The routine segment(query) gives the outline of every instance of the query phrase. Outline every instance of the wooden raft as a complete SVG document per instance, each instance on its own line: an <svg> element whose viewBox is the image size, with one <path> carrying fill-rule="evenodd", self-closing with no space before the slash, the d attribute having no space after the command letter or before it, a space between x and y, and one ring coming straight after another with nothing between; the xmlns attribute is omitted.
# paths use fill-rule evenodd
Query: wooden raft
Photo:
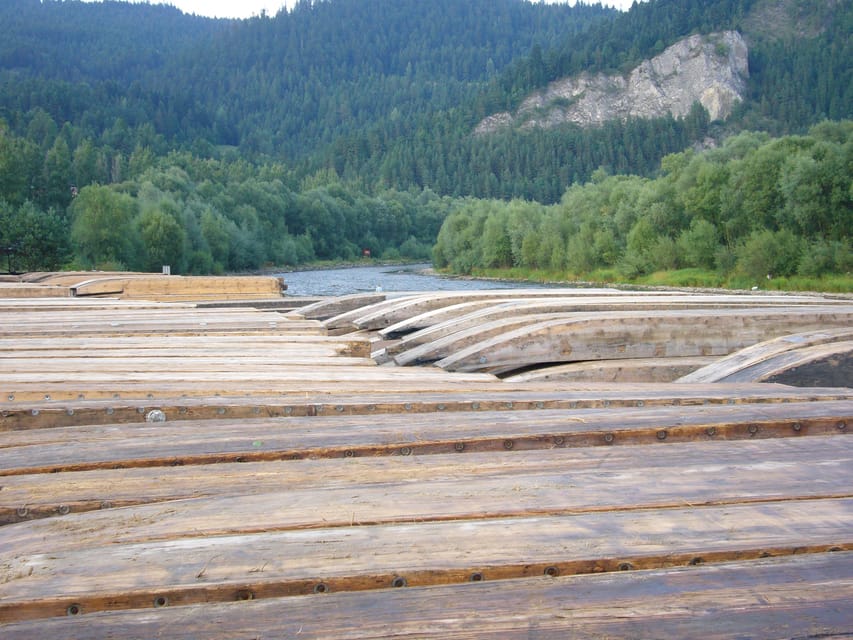
<svg viewBox="0 0 853 640"><path fill-rule="evenodd" d="M375 340L369 333L333 337L321 322L269 311L155 304L132 307L72 298L0 305L0 638L84 639L127 637L463 638L646 637L773 638L853 636L853 388L799 388L767 383L583 383L454 373L431 367L378 366L370 357ZM353 298L310 305L308 315L353 306Z"/></svg>

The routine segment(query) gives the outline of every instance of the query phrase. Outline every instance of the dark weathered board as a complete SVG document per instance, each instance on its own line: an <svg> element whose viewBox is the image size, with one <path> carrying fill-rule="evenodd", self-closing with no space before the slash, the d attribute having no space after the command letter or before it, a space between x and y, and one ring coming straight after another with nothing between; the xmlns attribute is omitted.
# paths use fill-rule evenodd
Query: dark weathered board
<svg viewBox="0 0 853 640"><path fill-rule="evenodd" d="M140 422L152 411L161 411L167 421L295 416L408 414L555 409L573 409L795 402L813 402L829 400L853 400L851 389L797 389L775 384L692 384L622 383L617 386L599 383L537 383L500 381L478 374L450 377L439 371L441 375L416 377L384 368L363 368L361 377L348 375L352 368L330 367L319 377L307 381L289 366L289 377L233 381L232 385L207 381L169 380L162 384L138 383L89 383L86 387L69 383L17 383L17 393L0 394L0 431L82 425ZM226 389L219 395L212 394L215 389ZM236 387L245 395L233 395Z"/></svg>
<svg viewBox="0 0 853 640"><path fill-rule="evenodd" d="M103 468L310 458L342 458L358 456L411 455L462 452L544 449L562 447L643 444L716 439L741 439L845 433L853 420L853 401L678 407L647 407L640 411L636 409L543 410L522 412L479 412L447 414L450 421L437 421L432 414L284 418L183 422L174 430L166 423L87 426L7 432L4 436L5 447L0 448L0 476Z"/></svg>
<svg viewBox="0 0 853 640"><path fill-rule="evenodd" d="M309 460L302 470L313 469L322 475L286 485L258 487L244 479L239 493L218 481L207 485L211 495L130 508L98 510L71 516L72 505L64 504L65 517L13 529L0 529L0 541L13 541L16 553L85 548L104 543L118 544L180 539L191 533L192 537L252 534L259 532L344 527L358 525L544 516L664 508L789 501L809 499L853 497L853 438L798 438L789 448L777 448L775 440L747 443L739 452L729 452L721 442L706 442L692 448L681 443L665 460L659 451L642 460L636 446L630 448L627 466L623 456L613 463L601 450L583 451L591 458L578 465L578 451L554 449L536 453L499 454L488 461L484 453L477 456L488 468L471 473L466 456L445 455L429 474L427 464L363 465L354 468L358 478L330 481L323 474L341 462ZM287 462L277 465L285 476L296 473L284 471ZM495 457L510 457L498 468ZM111 502L115 498L102 492L103 500ZM679 486L678 494L673 496L672 486Z"/></svg>
<svg viewBox="0 0 853 640"><path fill-rule="evenodd" d="M38 636L56 640L114 640L118 638L147 638L243 640L250 638L287 638L359 640L395 637L409 637L466 640L495 640L573 638L609 638L614 640L703 638L707 640L805 638L853 638L853 552L839 552L831 554L809 554L685 567L577 576L547 577L350 593L325 593L306 596L184 606L172 606L88 615L80 611L77 616L8 624L2 628L5 640L30 640Z"/></svg>
<svg viewBox="0 0 853 640"><path fill-rule="evenodd" d="M458 508L445 489L454 485L474 514L493 502L494 512L564 510L600 509L617 504L625 507L680 505L686 502L697 505L743 501L845 495L847 475L853 470L853 438L808 438L744 440L731 447L728 441L672 443L667 447L630 446L615 448L558 448L496 453L438 454L434 456L352 457L343 464L337 459L228 463L4 476L0 496L0 524L100 510L110 514L113 508L194 498L269 496L255 502L260 511L250 518L230 518L231 510L225 509L214 515L231 519L231 526L258 526L260 517L268 520L283 508L316 509L315 524L336 498L351 501L352 514L358 506L359 522L377 519L366 514L364 501L369 494L380 497L399 490L408 499L421 492L422 498L401 504L401 510L429 507L445 511ZM174 520L180 508L193 514L199 501L184 502L167 516ZM308 497L304 500L268 497L284 492ZM512 501L508 501L501 487L512 485ZM530 501L532 494L541 495L542 503ZM397 511L389 511L384 519L399 517ZM312 501L307 491L320 492ZM390 507L383 499L375 504ZM243 511L242 503L234 513Z"/></svg>
<svg viewBox="0 0 853 640"><path fill-rule="evenodd" d="M853 498L784 501L720 506L648 509L546 516L366 525L297 530L267 530L237 535L197 536L188 530L182 538L109 544L97 541L83 547L28 550L25 540L13 541L16 548L0 566L0 616L9 621L67 615L71 609L84 612L233 600L307 594L317 590L331 591L385 589L396 585L423 586L469 582L475 573L487 580L667 567L801 553L825 553L831 550L853 550ZM62 520L43 520L0 528L0 536L9 541L23 527L55 524L61 530ZM160 505L165 515L169 505Z"/></svg>

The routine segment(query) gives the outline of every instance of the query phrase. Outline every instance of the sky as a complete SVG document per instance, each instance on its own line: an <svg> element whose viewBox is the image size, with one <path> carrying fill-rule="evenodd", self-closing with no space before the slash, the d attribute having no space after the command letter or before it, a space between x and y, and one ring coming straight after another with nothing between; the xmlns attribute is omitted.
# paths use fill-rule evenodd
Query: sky
<svg viewBox="0 0 853 640"><path fill-rule="evenodd" d="M264 9L268 15L273 16L284 6L292 6L296 0L130 0L149 2L153 4L169 4L176 7L185 13L222 18L246 18L259 14ZM633 0L601 0L604 5L626 10L631 6ZM547 2L567 2L573 5L575 0L543 0Z"/></svg>

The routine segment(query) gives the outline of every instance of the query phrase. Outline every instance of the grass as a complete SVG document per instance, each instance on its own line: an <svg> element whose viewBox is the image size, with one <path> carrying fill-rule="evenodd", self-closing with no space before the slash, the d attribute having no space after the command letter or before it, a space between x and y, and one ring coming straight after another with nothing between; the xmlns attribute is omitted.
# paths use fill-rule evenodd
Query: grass
<svg viewBox="0 0 853 640"><path fill-rule="evenodd" d="M762 290L791 291L807 291L831 293L853 293L853 274L835 274L818 277L795 276L774 278L757 281L747 276L730 274L722 275L714 271L694 268L663 271L659 271L630 279L623 276L615 269L600 269L584 274L571 274L564 271L534 269L518 267L511 268L475 269L471 276L501 280L510 280L526 282L547 283L617 284L656 287L678 287L713 288L750 290L756 288Z"/></svg>

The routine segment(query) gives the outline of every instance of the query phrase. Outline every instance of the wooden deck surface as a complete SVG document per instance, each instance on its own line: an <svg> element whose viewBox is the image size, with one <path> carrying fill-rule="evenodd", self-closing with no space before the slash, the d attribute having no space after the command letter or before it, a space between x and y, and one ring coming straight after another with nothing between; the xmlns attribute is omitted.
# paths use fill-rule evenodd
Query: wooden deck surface
<svg viewBox="0 0 853 640"><path fill-rule="evenodd" d="M385 336L353 327L357 302L369 306L372 327L392 327L405 314L426 309L429 318L411 321L406 332L449 313L467 312L484 301L420 294L380 303L391 315L378 317L373 294L306 306L306 318L295 312L72 298L0 301L0 637L5 639L208 638L572 638L758 638L853 637L853 392L851 385L804 387L748 382L599 382L522 375L502 380L487 373L455 373L435 367L380 366L370 355ZM839 314L845 305L797 304L788 308L795 327L797 314ZM844 343L843 325L829 338L795 339L815 347ZM763 362L780 348L754 348L738 362ZM691 303L673 303L671 318L694 318ZM738 310L696 299L717 315ZM484 295L503 301L506 291Z"/></svg>

